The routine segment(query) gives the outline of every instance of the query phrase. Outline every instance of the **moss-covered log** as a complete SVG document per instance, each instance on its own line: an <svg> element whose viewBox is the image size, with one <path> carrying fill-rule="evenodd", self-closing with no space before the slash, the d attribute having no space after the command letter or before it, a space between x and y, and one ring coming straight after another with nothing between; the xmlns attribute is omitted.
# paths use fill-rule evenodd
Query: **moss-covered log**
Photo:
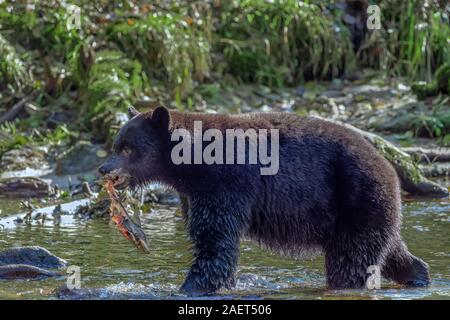
<svg viewBox="0 0 450 320"><path fill-rule="evenodd" d="M436 198L449 197L449 191L444 187L426 178L422 173L419 167L410 155L388 141L373 133L367 132L357 128L351 125L328 119L323 119L325 120L340 124L351 130L359 133L367 140L392 164L400 178L402 189L413 195Z"/></svg>

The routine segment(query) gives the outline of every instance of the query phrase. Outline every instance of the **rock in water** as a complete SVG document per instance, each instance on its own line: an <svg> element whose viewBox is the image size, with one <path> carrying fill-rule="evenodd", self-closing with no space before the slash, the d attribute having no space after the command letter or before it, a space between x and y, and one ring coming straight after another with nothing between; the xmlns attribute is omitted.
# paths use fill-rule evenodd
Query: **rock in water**
<svg viewBox="0 0 450 320"><path fill-rule="evenodd" d="M0 197L25 198L37 198L46 197L54 194L53 188L45 181L39 178L33 177L24 177L20 178L8 178L0 180Z"/></svg>
<svg viewBox="0 0 450 320"><path fill-rule="evenodd" d="M80 141L77 143L62 154L58 156L56 164L56 173L59 175L63 175L76 174L88 172L94 170L104 162L103 156L104 150L101 145L96 145L91 143L87 141Z"/></svg>
<svg viewBox="0 0 450 320"><path fill-rule="evenodd" d="M40 268L62 268L68 265L66 261L54 255L47 250L41 247L37 246L30 246L28 247L17 247L8 249L0 252L0 266L11 265L29 265Z"/></svg>
<svg viewBox="0 0 450 320"><path fill-rule="evenodd" d="M47 160L48 156L48 150L44 147L39 147L25 146L19 149L13 149L5 152L1 158L0 163L0 171L19 171L27 169L44 170L49 169L50 165Z"/></svg>
<svg viewBox="0 0 450 320"><path fill-rule="evenodd" d="M61 276L62 274L52 271L47 270L37 267L29 265L23 264L10 264L8 265L0 266L0 279L37 279L47 277Z"/></svg>

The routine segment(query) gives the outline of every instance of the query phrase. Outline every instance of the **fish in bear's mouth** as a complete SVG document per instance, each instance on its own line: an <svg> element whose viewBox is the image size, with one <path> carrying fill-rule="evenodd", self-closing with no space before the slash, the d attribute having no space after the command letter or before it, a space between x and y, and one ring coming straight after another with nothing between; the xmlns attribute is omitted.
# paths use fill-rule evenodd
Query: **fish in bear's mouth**
<svg viewBox="0 0 450 320"><path fill-rule="evenodd" d="M150 251L146 236L140 224L133 221L128 214L121 200L121 198L117 190L116 186L125 187L129 180L125 174L116 174L108 174L103 177L102 182L104 188L107 192L111 202L110 207L110 218L116 225L121 234L127 239L131 241L134 245L146 253L149 253Z"/></svg>
<svg viewBox="0 0 450 320"><path fill-rule="evenodd" d="M119 190L124 189L129 186L131 181L131 177L129 173L126 172L122 169L116 169L107 174L102 177L102 179L106 181L107 180L111 181L113 184L114 188L119 189Z"/></svg>

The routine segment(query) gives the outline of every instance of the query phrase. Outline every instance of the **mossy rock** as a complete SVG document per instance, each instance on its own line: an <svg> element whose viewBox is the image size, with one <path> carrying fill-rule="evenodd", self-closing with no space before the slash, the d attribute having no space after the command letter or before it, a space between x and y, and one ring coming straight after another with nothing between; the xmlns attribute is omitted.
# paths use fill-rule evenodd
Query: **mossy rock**
<svg viewBox="0 0 450 320"><path fill-rule="evenodd" d="M417 82L412 85L412 90L417 96L420 101L428 97L437 95L440 93L446 94L450 94L450 64L444 64L438 68L435 74L435 78L432 82L428 83L421 82Z"/></svg>
<svg viewBox="0 0 450 320"><path fill-rule="evenodd" d="M38 246L29 246L25 247L16 247L10 248L0 252L0 266L9 265L28 265L41 268L63 268L67 266L67 261L60 258L56 256L50 252L46 249Z"/></svg>
<svg viewBox="0 0 450 320"><path fill-rule="evenodd" d="M437 84L434 80L433 82L429 83L425 83L419 82L414 83L411 88L414 94L416 94L418 99L422 100L428 97L437 95L439 92Z"/></svg>

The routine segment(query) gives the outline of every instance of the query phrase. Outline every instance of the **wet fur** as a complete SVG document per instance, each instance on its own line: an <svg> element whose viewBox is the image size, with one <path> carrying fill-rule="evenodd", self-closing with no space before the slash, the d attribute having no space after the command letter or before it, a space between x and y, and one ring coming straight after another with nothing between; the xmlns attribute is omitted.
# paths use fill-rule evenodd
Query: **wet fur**
<svg viewBox="0 0 450 320"><path fill-rule="evenodd" d="M239 240L245 235L271 249L296 255L310 248L320 248L324 252L327 283L330 288L361 288L365 286L367 266L379 264L385 277L403 284L414 285L425 285L429 283L428 267L423 261L410 254L400 237L401 205L399 181L393 168L375 149L358 134L338 125L317 118L301 117L293 114L275 113L236 115L211 115L192 113L168 112L163 108L158 108L152 113L140 114L123 127L116 140L116 160L107 163L103 171L119 166L128 170L138 184L156 180L171 186L179 192L190 238L194 245L194 261L181 290L193 295L211 293L223 287L232 287L239 255ZM169 153L176 142L170 142L170 134L174 128L185 128L192 131L194 120L202 120L203 130L214 128L224 131L231 128L280 129L280 165L278 174L271 176L260 176L259 165L173 165ZM133 149L134 158L120 156L121 145L127 145Z"/></svg>

